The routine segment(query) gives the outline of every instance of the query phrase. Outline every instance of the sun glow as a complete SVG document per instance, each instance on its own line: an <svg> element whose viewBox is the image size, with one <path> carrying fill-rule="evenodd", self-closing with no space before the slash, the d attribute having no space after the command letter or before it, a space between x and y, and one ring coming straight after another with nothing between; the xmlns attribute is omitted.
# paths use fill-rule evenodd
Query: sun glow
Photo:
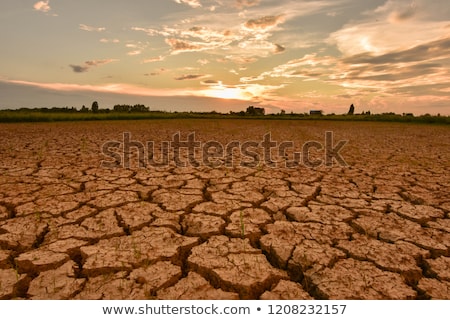
<svg viewBox="0 0 450 320"><path fill-rule="evenodd" d="M273 99L274 92L284 87L284 84L280 85L271 85L251 84L249 83L237 85L227 85L222 83L222 81L218 81L217 83L208 85L208 88L201 90L193 92L194 94L206 97L233 100L242 100L246 101L266 99Z"/></svg>
<svg viewBox="0 0 450 320"><path fill-rule="evenodd" d="M241 88L239 88L238 88L216 87L218 88L211 88L207 90L206 89L206 94L210 97L212 97L224 99L229 99L246 100L250 97L244 93Z"/></svg>
<svg viewBox="0 0 450 320"><path fill-rule="evenodd" d="M207 97L223 99L232 100L249 100L255 95L251 92L244 86L234 86L224 85L221 80L216 83L212 84L208 84L208 88L198 91L197 90L197 94Z"/></svg>

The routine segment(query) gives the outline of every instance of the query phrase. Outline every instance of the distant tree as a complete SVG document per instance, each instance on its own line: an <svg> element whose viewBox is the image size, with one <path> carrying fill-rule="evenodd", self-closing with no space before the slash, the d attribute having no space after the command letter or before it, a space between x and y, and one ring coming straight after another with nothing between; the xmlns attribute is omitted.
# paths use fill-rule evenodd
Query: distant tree
<svg viewBox="0 0 450 320"><path fill-rule="evenodd" d="M99 106L97 101L94 101L92 104L92 111L93 113L97 113L99 109Z"/></svg>
<svg viewBox="0 0 450 320"><path fill-rule="evenodd" d="M355 110L355 108L353 104L352 103L349 109L348 114L349 115L353 115Z"/></svg>
<svg viewBox="0 0 450 320"><path fill-rule="evenodd" d="M281 115L285 115L286 114L285 110L282 109L280 112Z"/></svg>
<svg viewBox="0 0 450 320"><path fill-rule="evenodd" d="M89 111L89 109L84 105L83 105L80 111L81 112L85 113Z"/></svg>
<svg viewBox="0 0 450 320"><path fill-rule="evenodd" d="M130 106L128 105L114 105L113 110L117 112L129 112L130 110Z"/></svg>
<svg viewBox="0 0 450 320"><path fill-rule="evenodd" d="M251 106L249 106L246 111L246 115L247 114L251 116L261 116L265 115L265 110L266 109L257 107Z"/></svg>
<svg viewBox="0 0 450 320"><path fill-rule="evenodd" d="M149 108L144 105L140 104L137 104L131 107L130 105L130 111L133 112L148 112L149 110Z"/></svg>
<svg viewBox="0 0 450 320"><path fill-rule="evenodd" d="M148 112L150 111L149 107L145 107L147 106L141 104L137 104L132 106L130 105L124 104L122 105L114 105L113 110L113 111L118 112L123 112L121 113L128 112L128 113L135 112Z"/></svg>

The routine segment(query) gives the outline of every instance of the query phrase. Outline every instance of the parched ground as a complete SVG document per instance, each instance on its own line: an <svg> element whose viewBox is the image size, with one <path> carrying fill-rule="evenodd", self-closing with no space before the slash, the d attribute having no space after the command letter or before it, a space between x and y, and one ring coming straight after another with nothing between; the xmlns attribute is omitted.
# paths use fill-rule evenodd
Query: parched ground
<svg viewBox="0 0 450 320"><path fill-rule="evenodd" d="M0 299L325 299L450 299L450 128L446 126L380 123L232 120L157 120L151 121L18 124L0 124ZM178 166L140 168L136 149L130 150L130 168L103 168L100 163L112 160L101 153L102 144L111 140L122 141L124 132L130 132L132 141L153 141L158 150L161 141L168 141L179 131L183 140L193 131L198 142L217 140L225 145L232 141L261 141L265 133L271 132L273 141L294 141L297 152L308 139L324 143L325 131L333 131L335 144L340 140L349 140L341 155L349 165L311 168L301 165L291 168L280 165L293 154L273 154L276 167L262 163L254 167L238 166L243 157L237 154L232 166ZM324 153L315 149L311 157L319 159ZM193 157L201 161L198 151Z"/></svg>

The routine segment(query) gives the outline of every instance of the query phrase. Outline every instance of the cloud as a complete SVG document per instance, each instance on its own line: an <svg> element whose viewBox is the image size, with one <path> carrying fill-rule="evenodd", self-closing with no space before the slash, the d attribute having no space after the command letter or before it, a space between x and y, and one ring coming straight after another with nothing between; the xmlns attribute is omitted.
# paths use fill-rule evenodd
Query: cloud
<svg viewBox="0 0 450 320"><path fill-rule="evenodd" d="M154 57L143 60L142 63L148 63L157 62L164 61L165 59L165 57L163 56L157 56L159 57Z"/></svg>
<svg viewBox="0 0 450 320"><path fill-rule="evenodd" d="M410 0L398 0L396 1L388 0L385 4L375 9L373 13L378 14L381 16L387 16L387 20L392 23L400 23L410 19L417 15L418 11L418 6L415 1L411 2Z"/></svg>
<svg viewBox="0 0 450 320"><path fill-rule="evenodd" d="M208 77L208 75L194 74L187 74L177 77L174 78L174 79L179 81L186 80L194 80L203 78Z"/></svg>
<svg viewBox="0 0 450 320"><path fill-rule="evenodd" d="M94 60L86 61L85 64L89 66L97 66L114 62L119 61L116 59L104 59L102 60Z"/></svg>
<svg viewBox="0 0 450 320"><path fill-rule="evenodd" d="M184 52L203 51L208 50L212 52L219 49L225 49L234 41L241 39L241 35L232 33L230 30L217 30L200 26L194 26L187 29L166 27L158 31L146 29L147 33L153 35L158 34L165 37L165 41L171 48L172 54L176 54Z"/></svg>
<svg viewBox="0 0 450 320"><path fill-rule="evenodd" d="M127 51L127 55L132 56L139 55L143 52L140 50L133 50L128 52Z"/></svg>
<svg viewBox="0 0 450 320"><path fill-rule="evenodd" d="M267 13L276 11L285 12L284 5L270 3L270 10L265 7L255 7L260 1L241 1L232 3L253 7L247 12L259 18L249 19L236 14L236 10L224 5L225 1L216 1L221 5L214 15L208 14L203 14L188 18L180 13L172 15L173 23L158 27L154 26L147 27L133 26L131 30L144 32L151 37L163 37L165 42L170 46L171 54L180 54L186 52L193 52L206 51L210 54L221 56L232 52L235 57L239 56L245 59L256 57L264 57L283 52L285 48L281 45L272 43L269 39L273 36L272 32L279 32L278 26L294 16L305 12L305 6L300 6L295 2L289 3L296 8L294 13L288 10L289 14L273 15ZM206 7L213 1L208 2L204 1ZM300 7L304 9L297 12Z"/></svg>
<svg viewBox="0 0 450 320"><path fill-rule="evenodd" d="M256 30L266 30L274 27L278 25L279 24L284 22L284 18L283 14L278 16L266 16L256 19L252 19L247 21L244 25L246 28Z"/></svg>
<svg viewBox="0 0 450 320"><path fill-rule="evenodd" d="M441 19L442 12L446 12L448 17L449 9L445 10L442 6L442 1L431 2L422 0L388 0L382 5L370 11L363 12L360 19L351 20L340 29L330 34L327 43L334 45L344 54L350 56L356 54L367 52L379 55L399 50L403 50L431 41L440 39L448 36L449 32L448 25L448 19Z"/></svg>
<svg viewBox="0 0 450 320"><path fill-rule="evenodd" d="M70 83L55 83L37 82L18 80L6 80L0 78L0 82L22 85L57 91L72 92L76 92L85 91L89 92L112 93L129 95L148 96L183 96L188 95L192 92L178 89L158 89L142 87L126 84L118 83L95 85L85 85Z"/></svg>
<svg viewBox="0 0 450 320"><path fill-rule="evenodd" d="M86 72L89 70L89 66L72 65L68 65L72 68L73 72L77 73L81 73Z"/></svg>
<svg viewBox="0 0 450 320"><path fill-rule="evenodd" d="M173 0L177 3L182 4L186 4L194 8L202 7L202 5L199 0Z"/></svg>
<svg viewBox="0 0 450 320"><path fill-rule="evenodd" d="M418 78L422 77L424 74L428 75L428 80L431 76L439 74L443 65L439 64L422 63L403 67L401 70L397 70L393 72L389 72L385 66L379 69L375 68L365 67L351 68L346 75L346 80L356 80L362 83L366 82L380 85L384 82L389 81L391 86L395 81L398 84L410 84L417 83ZM409 83L405 83L406 80Z"/></svg>
<svg viewBox="0 0 450 320"><path fill-rule="evenodd" d="M286 49L286 48L278 44L274 44L274 48L275 46L274 51L276 53L281 53L285 51Z"/></svg>
<svg viewBox="0 0 450 320"><path fill-rule="evenodd" d="M243 41L238 44L238 48L241 49L241 52L235 50L235 52L240 54L241 56L266 57L272 54L282 53L285 49L283 46L275 44L265 40L256 38L250 38L250 39Z"/></svg>
<svg viewBox="0 0 450 320"><path fill-rule="evenodd" d="M359 87L372 88L393 94L404 93L413 87L408 94L413 95L418 94L419 87L426 88L429 93L436 88L450 86L450 70L449 66L450 60L450 38L446 38L429 42L411 48L378 55L367 53L359 54L341 59L337 67L340 71L330 76L331 80L341 83L342 86L349 87Z"/></svg>
<svg viewBox="0 0 450 320"><path fill-rule="evenodd" d="M203 66L209 64L210 62L209 60L205 59L198 59L197 62L198 63Z"/></svg>
<svg viewBox="0 0 450 320"><path fill-rule="evenodd" d="M411 18L416 14L416 10L415 6L410 6L410 7L405 9L405 10L400 11L396 11L390 14L389 19L392 22L401 22L407 20Z"/></svg>
<svg viewBox="0 0 450 320"><path fill-rule="evenodd" d="M57 14L53 13L51 15L50 11L52 10L49 3L51 2L48 0L45 1L40 1L36 2L33 6L34 10L40 12L44 13L48 15L54 16L58 16Z"/></svg>
<svg viewBox="0 0 450 320"><path fill-rule="evenodd" d="M148 44L150 43L146 42L137 41L133 43L127 43L125 46L126 48L131 49L131 50L127 52L127 55L132 56L134 56L142 54L145 49L150 45Z"/></svg>
<svg viewBox="0 0 450 320"><path fill-rule="evenodd" d="M220 83L222 83L216 80L209 79L209 80L202 81L201 84L204 85L215 85Z"/></svg>
<svg viewBox="0 0 450 320"><path fill-rule="evenodd" d="M419 45L405 50L399 50L379 55L375 55L371 53L363 53L351 56L342 60L346 63L357 64L376 64L399 63L403 63L419 61L433 60L437 59L450 58L450 37L448 38L440 39Z"/></svg>
<svg viewBox="0 0 450 320"><path fill-rule="evenodd" d="M406 21L400 24L389 24L381 21L375 22L365 22L353 25L344 26L344 28L331 34L327 41L331 44L335 44L342 53L350 56L356 54L369 52L375 54L383 54L394 51L407 49L422 43L441 38L448 33L447 22L437 21ZM409 34L415 36L404 36Z"/></svg>
<svg viewBox="0 0 450 320"><path fill-rule="evenodd" d="M340 7L345 0L340 0L298 1L290 0L286 1L232 0L203 0L195 2L204 6L203 14L193 15L190 10L181 10L168 16L163 25L137 26L131 28L131 30L144 32L150 37L163 37L165 42L169 45L172 54L180 54L184 52L206 51L210 54L218 56L228 55L239 56L245 59L266 57L283 51L281 44L289 43L291 49L310 47L312 42L319 43L317 34L298 33L291 30L299 28L292 23L288 25L289 22L301 17L321 13L325 14ZM216 6L214 14L206 12L211 6ZM287 27L282 29L280 25L286 22ZM276 44L270 38L276 38ZM178 3L187 3L179 0Z"/></svg>
<svg viewBox="0 0 450 320"><path fill-rule="evenodd" d="M153 72L144 74L146 76L156 76L161 74L167 71L165 68L160 68L158 69Z"/></svg>
<svg viewBox="0 0 450 320"><path fill-rule="evenodd" d="M237 35L235 35L229 30L219 30L202 26L194 26L186 30L179 30L173 29L171 30L167 27L166 32L170 32L174 35L177 35L184 38L190 38L188 37L200 39L201 41L208 42L216 41L221 42L228 42L231 38L231 40L236 39Z"/></svg>
<svg viewBox="0 0 450 320"><path fill-rule="evenodd" d="M102 43L120 43L120 40L118 39L111 39L103 38L99 40Z"/></svg>
<svg viewBox="0 0 450 320"><path fill-rule="evenodd" d="M191 41L181 40L173 38L169 38L164 41L171 46L172 52L174 54L181 52L185 52L200 51L205 50L208 48L207 44L196 43Z"/></svg>
<svg viewBox="0 0 450 320"><path fill-rule="evenodd" d="M240 78L242 82L249 82L260 81L269 78L299 78L305 81L318 80L322 75L325 76L331 72L329 68L337 63L337 59L330 56L321 57L316 54L308 54L301 58L291 60L286 63L277 66L271 70L264 72L257 76L247 77Z"/></svg>
<svg viewBox="0 0 450 320"><path fill-rule="evenodd" d="M151 36L160 35L160 31L156 30L157 29L148 28L136 27L132 27L131 30L136 31L140 31L144 32L149 36Z"/></svg>
<svg viewBox="0 0 450 320"><path fill-rule="evenodd" d="M39 1L34 4L34 7L33 5L34 10L42 12L47 13L51 10L51 8L49 4L49 0L45 1Z"/></svg>
<svg viewBox="0 0 450 320"><path fill-rule="evenodd" d="M343 57L321 56L317 54L308 54L299 59L294 59L255 76L242 77L240 81L244 83L262 81L268 78L297 79L301 81L315 81L320 85L333 86L340 90L353 90L352 94L359 96L370 96L376 93L391 96L406 97L404 96L427 95L442 96L449 93L443 91L450 86L450 37L426 43L407 49L377 55L372 53L366 53Z"/></svg>
<svg viewBox="0 0 450 320"><path fill-rule="evenodd" d="M219 62L224 62L222 63L230 62L230 61L234 63L243 65L245 64L249 64L257 61L258 60L254 57L251 57L239 55L228 55L224 57L217 60Z"/></svg>
<svg viewBox="0 0 450 320"><path fill-rule="evenodd" d="M91 32L101 32L106 30L106 28L102 27L97 27L89 26L84 24L80 24L79 27L80 30Z"/></svg>
<svg viewBox="0 0 450 320"><path fill-rule="evenodd" d="M352 94L356 96L365 96L369 97L376 93L382 95L403 97L408 96L425 95L445 96L445 88L450 87L450 69L448 65L450 58L450 51L443 49L449 47L450 39L436 41L407 50L394 53L377 56L365 54L342 58L312 54L306 55L302 58L291 60L259 75L243 77L239 81L246 83L262 81L268 78L295 79L302 81L315 81L317 86L334 86L339 92L353 90ZM429 53L425 53L425 47L429 49ZM418 57L413 56L418 53Z"/></svg>
<svg viewBox="0 0 450 320"><path fill-rule="evenodd" d="M247 7L251 7L256 6L260 4L260 0L235 0L235 6L240 9Z"/></svg>
<svg viewBox="0 0 450 320"><path fill-rule="evenodd" d="M75 73L83 73L89 71L90 68L95 67L113 62L119 61L116 59L104 59L102 60L93 60L85 61L84 65L72 65L74 64L69 65Z"/></svg>

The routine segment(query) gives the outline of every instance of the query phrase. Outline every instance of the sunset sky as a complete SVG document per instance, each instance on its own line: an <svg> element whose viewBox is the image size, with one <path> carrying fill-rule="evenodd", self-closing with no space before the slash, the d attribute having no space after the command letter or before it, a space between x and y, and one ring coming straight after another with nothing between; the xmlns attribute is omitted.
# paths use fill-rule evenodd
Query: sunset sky
<svg viewBox="0 0 450 320"><path fill-rule="evenodd" d="M227 112L244 110L249 105L265 107L267 113L278 113L282 108L287 112L306 112L317 108L327 113L345 113L353 102L357 112L368 111L379 113L391 111L450 115L450 6L448 0L328 0L319 1L247 0L76 0L1 0L0 5L0 108L37 107L90 106L97 99L101 108L111 108L115 103L144 104L153 109L180 111L186 110Z"/></svg>

